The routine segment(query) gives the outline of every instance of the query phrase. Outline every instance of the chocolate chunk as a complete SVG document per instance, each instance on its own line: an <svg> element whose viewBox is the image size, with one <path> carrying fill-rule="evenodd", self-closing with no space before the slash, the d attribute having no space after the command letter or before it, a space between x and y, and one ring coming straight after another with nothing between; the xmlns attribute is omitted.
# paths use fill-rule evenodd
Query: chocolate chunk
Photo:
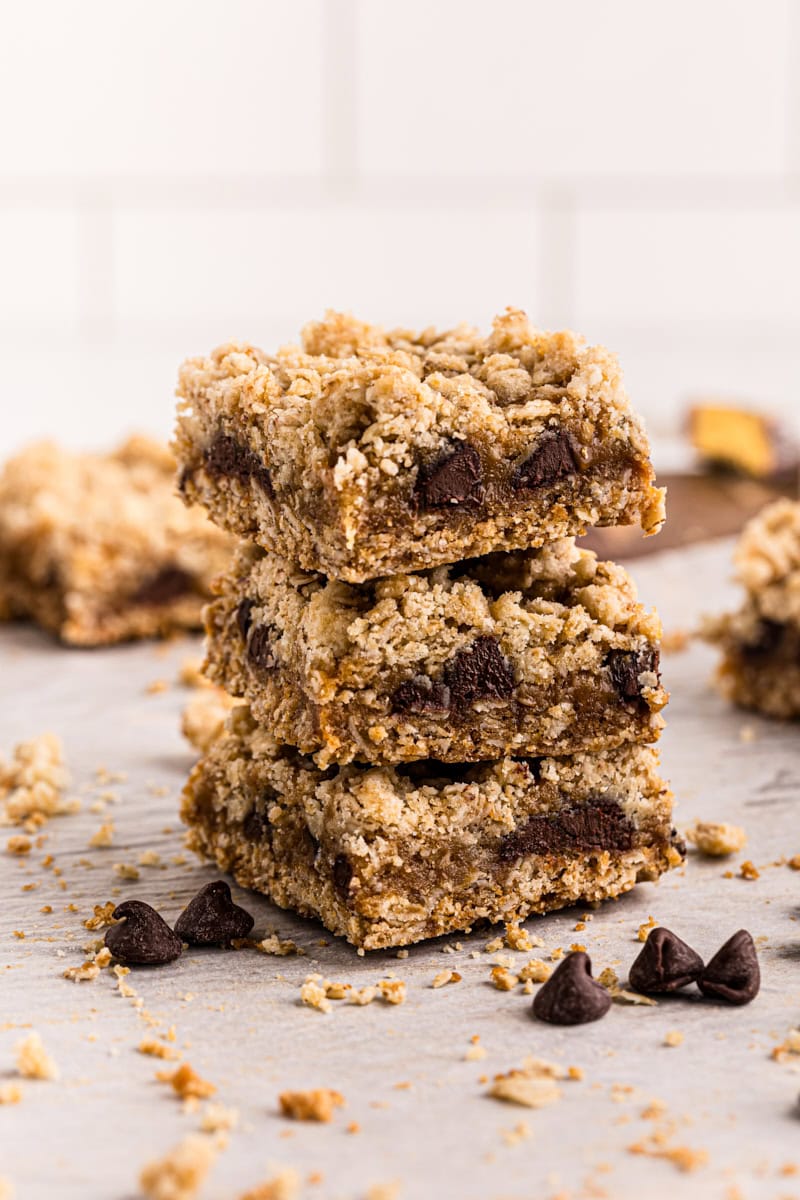
<svg viewBox="0 0 800 1200"><path fill-rule="evenodd" d="M121 963L136 965L162 965L177 959L182 952L182 941L170 928L156 910L146 903L138 900L130 900L122 903L115 908L112 916L122 923L109 927L105 936L105 945Z"/></svg>
<svg viewBox="0 0 800 1200"><path fill-rule="evenodd" d="M643 947L629 971L629 982L632 989L646 995L672 992L687 986L699 978L703 970L703 962L699 955L686 943L666 928L658 927L651 931Z"/></svg>
<svg viewBox="0 0 800 1200"><path fill-rule="evenodd" d="M758 993L760 986L760 971L756 949L751 935L746 930L739 930L717 952L706 966L698 981L699 988L706 997L723 1000L736 1005L744 1005L753 1000Z"/></svg>
<svg viewBox="0 0 800 1200"><path fill-rule="evenodd" d="M466 648L460 651L444 666L444 681L450 692L452 708L465 708L477 701L487 699L506 699L511 696L515 685L514 675L510 664L503 654L496 639L492 636L484 635L476 639Z"/></svg>
<svg viewBox="0 0 800 1200"><path fill-rule="evenodd" d="M273 650L271 638L275 631L270 625L256 625L250 632L247 645L247 657L253 665L263 670L272 670L277 664L277 659Z"/></svg>
<svg viewBox="0 0 800 1200"><path fill-rule="evenodd" d="M271 498L274 494L270 472L260 457L249 447L243 445L230 435L219 432L204 452L203 458L206 471L214 477L234 477L244 484L253 481Z"/></svg>
<svg viewBox="0 0 800 1200"><path fill-rule="evenodd" d="M547 432L512 475L511 483L515 490L539 488L575 474L579 468L578 462L569 433L565 431Z"/></svg>
<svg viewBox="0 0 800 1200"><path fill-rule="evenodd" d="M249 841L255 843L263 840L270 835L271 827L270 821L266 815L253 809L248 813L243 822L242 831L245 838Z"/></svg>
<svg viewBox="0 0 800 1200"><path fill-rule="evenodd" d="M445 684L435 682L425 675L419 674L400 684L391 697L393 710L415 714L435 714L448 712L450 707L450 690Z"/></svg>
<svg viewBox="0 0 800 1200"><path fill-rule="evenodd" d="M657 648L649 647L639 651L611 650L605 660L609 669L613 685L619 696L624 700L639 699L641 692L639 677L642 673L653 672L660 680L659 669L660 656Z"/></svg>
<svg viewBox="0 0 800 1200"><path fill-rule="evenodd" d="M145 605L162 605L187 594L193 590L193 578L189 573L174 565L164 567L154 576L140 587L130 598L130 603Z"/></svg>
<svg viewBox="0 0 800 1200"><path fill-rule="evenodd" d="M236 623L243 639L246 641L252 622L252 611L255 606L255 601L249 598L244 598L239 603L236 610Z"/></svg>
<svg viewBox="0 0 800 1200"><path fill-rule="evenodd" d="M336 890L340 895L346 897L348 893L353 874L353 868L348 858L344 855L338 855L334 861L332 871L333 882Z"/></svg>
<svg viewBox="0 0 800 1200"><path fill-rule="evenodd" d="M761 619L758 623L754 639L748 643L743 642L739 644L739 653L745 659L759 660L771 656L780 646L786 631L784 624L767 619Z"/></svg>
<svg viewBox="0 0 800 1200"><path fill-rule="evenodd" d="M535 815L500 841L498 856L501 863L510 864L525 856L569 854L606 850L613 851L627 851L633 847L634 830L617 801L602 797L591 799L584 805L558 811L551 815L546 813Z"/></svg>
<svg viewBox="0 0 800 1200"><path fill-rule="evenodd" d="M586 1023L599 1019L607 1013L612 1002L609 992L593 979L591 973L591 961L587 954L581 951L571 953L561 962L548 981L540 988L533 1001L533 1014L540 1020L559 1025L574 1025Z"/></svg>
<svg viewBox="0 0 800 1200"><path fill-rule="evenodd" d="M253 927L254 919L247 911L233 902L229 885L223 879L208 884L199 891L180 915L175 924L175 933L184 941L197 946L229 945L233 939L246 937Z"/></svg>
<svg viewBox="0 0 800 1200"><path fill-rule="evenodd" d="M478 451L468 443L462 442L432 462L420 466L414 492L414 501L423 509L480 505L484 496L482 464Z"/></svg>

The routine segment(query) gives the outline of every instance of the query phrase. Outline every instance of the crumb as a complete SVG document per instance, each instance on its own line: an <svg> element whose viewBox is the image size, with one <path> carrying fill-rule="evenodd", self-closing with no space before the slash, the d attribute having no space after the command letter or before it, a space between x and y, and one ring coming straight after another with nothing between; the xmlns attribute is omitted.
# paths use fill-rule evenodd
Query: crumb
<svg viewBox="0 0 800 1200"><path fill-rule="evenodd" d="M529 951L533 949L536 944L542 945L541 940L532 938L528 931L521 928L517 923L508 923L505 928L504 942L506 947L512 950L519 951Z"/></svg>
<svg viewBox="0 0 800 1200"><path fill-rule="evenodd" d="M276 932L252 943L257 950L266 955L281 956L304 956L305 952L292 940L281 940Z"/></svg>
<svg viewBox="0 0 800 1200"><path fill-rule="evenodd" d="M158 867L161 863L161 858L160 854L151 848L142 852L139 857L138 861L138 865L142 867Z"/></svg>
<svg viewBox="0 0 800 1200"><path fill-rule="evenodd" d="M547 963L540 959L531 959L519 970L518 974L520 981L525 982L539 983L546 982L552 973L552 969Z"/></svg>
<svg viewBox="0 0 800 1200"><path fill-rule="evenodd" d="M638 927L637 937L640 942L646 942L651 930L657 926L657 922L652 915L647 919L649 920Z"/></svg>
<svg viewBox="0 0 800 1200"><path fill-rule="evenodd" d="M162 1159L152 1161L143 1168L140 1175L140 1187L146 1200L192 1200L198 1193L217 1155L217 1147L210 1138L197 1134L189 1134Z"/></svg>
<svg viewBox="0 0 800 1200"><path fill-rule="evenodd" d="M331 1121L335 1108L344 1106L345 1102L344 1097L337 1091L325 1087L303 1091L285 1091L279 1095L280 1108L283 1115L295 1120L327 1122Z"/></svg>
<svg viewBox="0 0 800 1200"><path fill-rule="evenodd" d="M21 835L13 835L7 840L6 847L8 853L14 856L24 856L29 854L32 848L32 842L27 836Z"/></svg>
<svg viewBox="0 0 800 1200"><path fill-rule="evenodd" d="M80 809L80 801L63 797L70 778L64 765L62 742L53 733L45 733L27 741L19 743L14 747L11 762L0 762L0 823L22 825L33 830L54 816L74 813Z"/></svg>
<svg viewBox="0 0 800 1200"><path fill-rule="evenodd" d="M162 693L168 690L169 686L168 681L161 679L157 679L150 682L145 689L146 694L152 695Z"/></svg>
<svg viewBox="0 0 800 1200"><path fill-rule="evenodd" d="M9 1105L19 1103L22 1099L22 1089L15 1083L0 1084L0 1105Z"/></svg>
<svg viewBox="0 0 800 1200"><path fill-rule="evenodd" d="M720 823L697 821L694 825L685 831L685 838L703 855L711 857L724 857L738 852L745 846L747 839L745 831L742 827L726 823Z"/></svg>
<svg viewBox="0 0 800 1200"><path fill-rule="evenodd" d="M453 983L457 983L462 980L462 976L455 970L443 970L435 975L431 984L432 988L437 989Z"/></svg>
<svg viewBox="0 0 800 1200"><path fill-rule="evenodd" d="M40 1035L34 1031L15 1045L17 1072L25 1078L44 1080L57 1080L59 1076L59 1070L53 1059L46 1051Z"/></svg>
<svg viewBox="0 0 800 1200"><path fill-rule="evenodd" d="M211 687L197 692L183 710L181 728L183 735L194 748L202 753L207 752L220 734L230 711L237 702L220 688Z"/></svg>
<svg viewBox="0 0 800 1200"><path fill-rule="evenodd" d="M371 1003L378 993L377 987L372 985L359 989L350 988L348 995L348 999L350 1003L361 1006L365 1006Z"/></svg>
<svg viewBox="0 0 800 1200"><path fill-rule="evenodd" d="M739 873L742 878L750 881L758 879L760 877L760 873L758 869L752 861L746 859L740 866Z"/></svg>
<svg viewBox="0 0 800 1200"><path fill-rule="evenodd" d="M505 1145L509 1146L513 1146L524 1140L528 1140L531 1136L531 1132L530 1128L526 1122L520 1121L511 1129L502 1131L502 1137Z"/></svg>
<svg viewBox="0 0 800 1200"><path fill-rule="evenodd" d="M567 1078L574 1081L581 1081L584 1077L584 1070L580 1067L573 1065L567 1069Z"/></svg>
<svg viewBox="0 0 800 1200"><path fill-rule="evenodd" d="M677 1047L683 1043L685 1034L678 1030L669 1030L664 1037L664 1045L670 1047Z"/></svg>
<svg viewBox="0 0 800 1200"><path fill-rule="evenodd" d="M279 1171L273 1178L241 1194L237 1200L293 1200L300 1195L300 1177L296 1171L287 1168Z"/></svg>
<svg viewBox="0 0 800 1200"><path fill-rule="evenodd" d="M406 959L409 957L409 953L408 949L399 949L396 954L397 959Z"/></svg>
<svg viewBox="0 0 800 1200"><path fill-rule="evenodd" d="M797 854L789 858L787 865L793 870L800 871L800 854Z"/></svg>
<svg viewBox="0 0 800 1200"><path fill-rule="evenodd" d="M503 939L499 937L495 937L485 944L484 949L485 953L495 953L503 948Z"/></svg>
<svg viewBox="0 0 800 1200"><path fill-rule="evenodd" d="M173 1072L167 1071L156 1072L156 1078L160 1081L169 1083L175 1092L181 1099L194 1098L206 1098L215 1093L216 1089L215 1085L201 1078L194 1070L189 1063L184 1063Z"/></svg>
<svg viewBox="0 0 800 1200"><path fill-rule="evenodd" d="M116 923L113 917L113 913L116 907L115 901L111 900L103 904L97 904L93 906L93 916L86 919L83 923L85 927L90 930L96 930Z"/></svg>
<svg viewBox="0 0 800 1200"><path fill-rule="evenodd" d="M559 1100L561 1096L561 1091L557 1084L550 1064L542 1064L537 1060L531 1060L523 1069L514 1069L504 1074L497 1074L488 1091L490 1097L532 1108L544 1107Z"/></svg>
<svg viewBox="0 0 800 1200"><path fill-rule="evenodd" d="M622 1004L646 1006L657 1006L657 1001L651 997L634 991L613 985L607 988L611 997L614 1002Z"/></svg>
<svg viewBox="0 0 800 1200"><path fill-rule="evenodd" d="M88 844L90 848L105 848L111 846L113 842L114 832L114 822L109 820L101 825L89 840Z"/></svg>
<svg viewBox="0 0 800 1200"><path fill-rule="evenodd" d="M123 879L130 881L137 881L140 877L140 872L137 867L132 864L126 863L116 863L113 867L114 873Z"/></svg>
<svg viewBox="0 0 800 1200"><path fill-rule="evenodd" d="M585 944L576 942L571 944L570 947L570 952L581 952L585 953L587 948Z"/></svg>
<svg viewBox="0 0 800 1200"><path fill-rule="evenodd" d="M208 1133L228 1132L237 1126L239 1117L238 1110L215 1103L208 1103L202 1113L200 1125L202 1131Z"/></svg>
<svg viewBox="0 0 800 1200"><path fill-rule="evenodd" d="M94 958L90 958L85 961L81 965L68 968L62 972L63 977L73 982L77 982L90 981L95 979L99 976L101 968Z"/></svg>
<svg viewBox="0 0 800 1200"><path fill-rule="evenodd" d="M326 988L319 982L320 976L309 976L301 986L300 992L302 1004L328 1014L331 1010L332 1006L326 994Z"/></svg>
<svg viewBox="0 0 800 1200"><path fill-rule="evenodd" d="M512 991L519 981L519 976L510 972L505 966L495 966L491 972L491 978L492 982L497 989L503 991Z"/></svg>
<svg viewBox="0 0 800 1200"><path fill-rule="evenodd" d="M771 1052L771 1058L776 1061L782 1062L790 1056L800 1056L800 1029L791 1029L782 1043L774 1047Z"/></svg>
<svg viewBox="0 0 800 1200"><path fill-rule="evenodd" d="M190 687L209 687L209 682L202 673L203 658L199 657L192 657L184 659L180 666L178 674L178 680L182 685Z"/></svg>
<svg viewBox="0 0 800 1200"><path fill-rule="evenodd" d="M464 1057L465 1061L478 1061L484 1059L487 1055L487 1051L480 1043L479 1035L474 1035Z"/></svg>
<svg viewBox="0 0 800 1200"><path fill-rule="evenodd" d="M365 1200L398 1200L400 1192L400 1185L394 1181L393 1183L375 1184L371 1185L367 1190Z"/></svg>
<svg viewBox="0 0 800 1200"><path fill-rule="evenodd" d="M361 1132L361 1127L358 1122L352 1121L345 1127L345 1131L349 1134L356 1134Z"/></svg>
<svg viewBox="0 0 800 1200"><path fill-rule="evenodd" d="M387 1003L395 1005L404 1003L406 998L406 985L404 981L398 980L381 980L378 984L382 997Z"/></svg>
<svg viewBox="0 0 800 1200"><path fill-rule="evenodd" d="M557 961L564 957L564 950L560 947L555 947L551 952L550 957L552 961Z"/></svg>
<svg viewBox="0 0 800 1200"><path fill-rule="evenodd" d="M707 1163L709 1154L703 1150L693 1150L688 1147L670 1147L662 1145L660 1137L654 1136L648 1140L628 1146L628 1152L637 1155L646 1155L650 1157L663 1159L669 1162L682 1172L690 1172Z"/></svg>
<svg viewBox="0 0 800 1200"><path fill-rule="evenodd" d="M753 743L756 739L756 733L755 728L751 725L742 725L739 731L739 737L741 742L746 743Z"/></svg>
<svg viewBox="0 0 800 1200"><path fill-rule="evenodd" d="M137 1047L139 1053L165 1060L177 1060L180 1056L178 1050L173 1046L165 1043L156 1038L151 1036L143 1039Z"/></svg>
<svg viewBox="0 0 800 1200"><path fill-rule="evenodd" d="M661 649L665 654L676 653L681 653L687 649L691 640L691 634L686 630L680 628L662 633L661 644Z"/></svg>

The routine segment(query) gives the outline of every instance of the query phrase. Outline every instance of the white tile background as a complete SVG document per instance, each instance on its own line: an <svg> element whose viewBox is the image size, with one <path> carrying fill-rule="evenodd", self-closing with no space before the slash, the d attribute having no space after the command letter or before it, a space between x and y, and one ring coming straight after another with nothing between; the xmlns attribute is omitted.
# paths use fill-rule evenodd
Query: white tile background
<svg viewBox="0 0 800 1200"><path fill-rule="evenodd" d="M331 304L388 323L484 322L508 303L524 306L542 326L571 325L620 351L632 396L657 432L677 428L687 395L712 389L797 415L800 405L800 2L796 0L560 0L169 0L140 0L134 5L97 0L18 0L0 7L0 452L32 436L51 432L73 444L100 444L132 427L168 432L177 361L229 337L246 337L272 348Z"/></svg>

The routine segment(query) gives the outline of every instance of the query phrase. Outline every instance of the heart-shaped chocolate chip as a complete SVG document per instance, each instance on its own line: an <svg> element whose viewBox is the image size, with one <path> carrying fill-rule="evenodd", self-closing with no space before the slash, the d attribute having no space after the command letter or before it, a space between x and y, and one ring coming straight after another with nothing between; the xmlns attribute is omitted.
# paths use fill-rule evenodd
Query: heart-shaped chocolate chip
<svg viewBox="0 0 800 1200"><path fill-rule="evenodd" d="M665 927L658 927L651 931L642 949L629 971L629 984L633 990L646 995L672 992L687 986L699 978L703 970L703 962L699 955L686 943Z"/></svg>
<svg viewBox="0 0 800 1200"><path fill-rule="evenodd" d="M175 923L175 933L184 941L196 946L228 945L235 939L247 937L253 926L254 918L247 911L233 902L229 885L223 879L205 885L193 898Z"/></svg>
<svg viewBox="0 0 800 1200"><path fill-rule="evenodd" d="M580 950L571 953L563 960L550 978L540 989L533 1001L533 1013L539 1020L560 1025L574 1025L591 1022L605 1016L612 1002L609 992L593 979L591 973L591 961L588 955Z"/></svg>
<svg viewBox="0 0 800 1200"><path fill-rule="evenodd" d="M753 1000L758 993L760 986L760 971L756 947L750 934L745 930L738 930L717 952L709 962L698 979L698 985L703 994L712 999L721 999L736 1005L744 1005Z"/></svg>
<svg viewBox="0 0 800 1200"><path fill-rule="evenodd" d="M115 958L125 965L162 965L177 959L182 952L182 941L170 928L156 910L146 903L138 900L129 900L117 905L112 916L120 922L106 930L105 944Z"/></svg>

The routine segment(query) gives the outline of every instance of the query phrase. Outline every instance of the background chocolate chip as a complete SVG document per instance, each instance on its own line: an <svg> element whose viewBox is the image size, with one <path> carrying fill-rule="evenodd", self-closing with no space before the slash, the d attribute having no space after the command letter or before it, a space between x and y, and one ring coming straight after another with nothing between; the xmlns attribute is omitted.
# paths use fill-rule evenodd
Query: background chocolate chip
<svg viewBox="0 0 800 1200"><path fill-rule="evenodd" d="M642 694L638 676L645 672L651 672L658 675L660 659L659 651L652 647L637 651L611 650L605 660L610 672L613 685L619 696L624 699L636 699Z"/></svg>
<svg viewBox="0 0 800 1200"><path fill-rule="evenodd" d="M414 493L415 500L422 509L480 504L483 500L482 467L480 456L475 448L464 442L434 461L420 466Z"/></svg>
<svg viewBox="0 0 800 1200"><path fill-rule="evenodd" d="M537 445L512 475L512 486L517 490L536 488L541 487L576 473L578 469L578 463L569 433L562 431L552 433L546 433Z"/></svg>
<svg viewBox="0 0 800 1200"><path fill-rule="evenodd" d="M605 1015L612 1003L609 992L591 977L591 962L587 954L577 951L571 953L563 960L550 978L540 989L533 1001L533 1013L540 1020L559 1025L574 1025L594 1021Z"/></svg>
<svg viewBox="0 0 800 1200"><path fill-rule="evenodd" d="M250 662L257 667L264 670L272 670L277 664L277 659L274 652L271 639L275 632L272 626L265 625L257 625L250 630L247 645L247 655Z"/></svg>
<svg viewBox="0 0 800 1200"><path fill-rule="evenodd" d="M248 813L243 822L242 830L245 838L252 842L258 842L269 836L271 827L268 817L264 814L260 813L253 809Z"/></svg>
<svg viewBox="0 0 800 1200"><path fill-rule="evenodd" d="M194 897L175 923L175 933L184 941L197 946L228 945L234 939L247 937L255 921L247 911L233 902L229 886L223 879L205 885Z"/></svg>
<svg viewBox="0 0 800 1200"><path fill-rule="evenodd" d="M752 937L746 930L738 930L720 949L708 963L698 981L699 988L704 995L714 999L721 999L736 1005L744 1005L753 1000L760 990L760 971L757 953Z"/></svg>
<svg viewBox="0 0 800 1200"><path fill-rule="evenodd" d="M115 909L112 916L122 923L110 927L105 934L105 944L115 958L124 964L137 965L162 965L177 959L182 952L182 941L170 928L154 908L139 899L121 902Z"/></svg>
<svg viewBox="0 0 800 1200"><path fill-rule="evenodd" d="M246 641L252 622L252 611L255 606L255 600L248 598L244 598L238 603L236 611L236 623L243 639Z"/></svg>
<svg viewBox="0 0 800 1200"><path fill-rule="evenodd" d="M268 496L272 497L274 493L268 467L250 447L243 445L230 435L219 432L204 452L204 464L209 474L215 477L226 476L236 478L244 484L252 480L257 483Z"/></svg>
<svg viewBox="0 0 800 1200"><path fill-rule="evenodd" d="M163 567L159 572L141 586L130 598L130 602L145 605L161 605L186 594L193 590L193 578L189 573L175 565Z"/></svg>
<svg viewBox="0 0 800 1200"><path fill-rule="evenodd" d="M420 714L433 713L446 713L450 707L450 690L445 684L431 680L428 676L419 674L399 685L392 695L392 707L396 711Z"/></svg>
<svg viewBox="0 0 800 1200"><path fill-rule="evenodd" d="M688 944L664 927L658 927L651 931L642 949L630 969L629 982L632 989L643 994L657 994L673 992L688 985L698 979L703 969L703 960Z"/></svg>
<svg viewBox="0 0 800 1200"><path fill-rule="evenodd" d="M444 681L450 690L452 706L458 708L467 706L480 699L506 699L511 696L515 685L514 675L510 664L503 654L496 639L488 635L477 638L466 648L460 651L444 666Z"/></svg>
<svg viewBox="0 0 800 1200"><path fill-rule="evenodd" d="M338 855L335 859L333 864L332 873L334 885L337 891L342 895L346 896L349 890L349 886L353 875L353 868L348 858L344 855Z"/></svg>

